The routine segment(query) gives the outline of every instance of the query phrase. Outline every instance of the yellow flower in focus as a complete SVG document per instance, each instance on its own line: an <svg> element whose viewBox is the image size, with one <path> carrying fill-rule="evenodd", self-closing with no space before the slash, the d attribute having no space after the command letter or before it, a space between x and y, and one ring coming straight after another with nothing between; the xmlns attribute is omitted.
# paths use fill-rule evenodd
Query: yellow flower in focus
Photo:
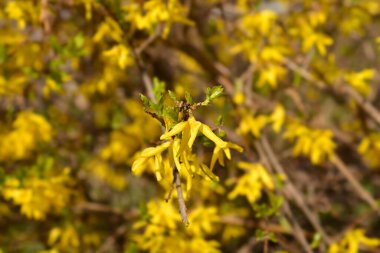
<svg viewBox="0 0 380 253"><path fill-rule="evenodd" d="M176 135L182 133L181 145L179 152L185 152L191 148L199 131L216 145L214 149L213 155L210 166L210 170L212 170L215 164L217 157L220 163L220 164L224 166L223 159L223 154L220 152L223 151L228 159L231 159L230 148L234 149L238 151L238 152L242 152L244 150L239 146L229 142L224 141L214 134L210 127L200 122L195 120L192 115L187 121L181 122L174 126L173 129L166 133L159 138L166 139Z"/></svg>
<svg viewBox="0 0 380 253"><path fill-rule="evenodd" d="M264 189L273 190L274 186L272 180L270 176L262 164L258 163L252 163L254 164L243 162L239 162L237 166L241 169L245 170L247 172L243 176L239 178L237 183L233 190L229 193L228 198L233 199L239 196L245 196L251 204L255 203L261 196Z"/></svg>
<svg viewBox="0 0 380 253"><path fill-rule="evenodd" d="M186 178L186 197L192 186L192 180L195 173L206 179L218 181L219 179L212 171L217 159L222 166L224 166L224 158L223 153L226 155L227 159L231 159L231 148L236 150L242 153L242 148L235 144L224 141L214 134L210 127L198 121L191 115L188 120L180 122L159 138L167 141L157 146L144 149L137 157L132 166L132 170L135 174L139 174L148 167L152 168L158 181L161 181L165 176L172 174L174 164L180 175ZM199 131L216 144L211 161L210 167L199 161L196 155L192 154L192 148ZM167 151L168 155L163 157L164 151Z"/></svg>

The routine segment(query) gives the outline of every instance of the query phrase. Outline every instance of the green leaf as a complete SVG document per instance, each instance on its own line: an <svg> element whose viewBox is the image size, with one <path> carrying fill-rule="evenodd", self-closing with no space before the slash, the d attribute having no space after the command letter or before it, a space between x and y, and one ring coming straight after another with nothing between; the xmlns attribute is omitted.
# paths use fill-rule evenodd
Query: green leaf
<svg viewBox="0 0 380 253"><path fill-rule="evenodd" d="M153 82L153 92L155 97L157 101L160 101L162 97L165 92L165 82L159 80L158 78L154 77Z"/></svg>
<svg viewBox="0 0 380 253"><path fill-rule="evenodd" d="M176 97L175 93L170 90L168 92L169 97L174 101L178 101L177 97Z"/></svg>
<svg viewBox="0 0 380 253"><path fill-rule="evenodd" d="M208 88L207 91L207 99L211 101L216 98L222 95L223 93L223 87L221 86L215 86L211 88Z"/></svg>
<svg viewBox="0 0 380 253"><path fill-rule="evenodd" d="M185 98L188 104L192 105L193 103L193 99L190 93L186 91L185 94Z"/></svg>
<svg viewBox="0 0 380 253"><path fill-rule="evenodd" d="M142 101L144 105L144 107L150 108L151 102L146 96L140 93L140 98Z"/></svg>

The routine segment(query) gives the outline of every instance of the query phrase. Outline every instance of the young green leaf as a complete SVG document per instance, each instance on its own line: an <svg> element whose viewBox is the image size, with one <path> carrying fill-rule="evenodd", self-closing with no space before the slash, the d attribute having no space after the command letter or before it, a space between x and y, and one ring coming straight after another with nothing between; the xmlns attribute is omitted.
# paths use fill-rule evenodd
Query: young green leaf
<svg viewBox="0 0 380 253"><path fill-rule="evenodd" d="M208 88L207 91L207 99L211 101L216 98L222 95L223 93L223 87L221 86L215 86L211 88Z"/></svg>
<svg viewBox="0 0 380 253"><path fill-rule="evenodd" d="M144 107L149 108L150 108L151 102L146 96L140 93L140 98L142 101L144 105Z"/></svg>
<svg viewBox="0 0 380 253"><path fill-rule="evenodd" d="M192 97L189 92L186 91L185 94L185 98L188 104L192 105L193 104L193 100Z"/></svg>

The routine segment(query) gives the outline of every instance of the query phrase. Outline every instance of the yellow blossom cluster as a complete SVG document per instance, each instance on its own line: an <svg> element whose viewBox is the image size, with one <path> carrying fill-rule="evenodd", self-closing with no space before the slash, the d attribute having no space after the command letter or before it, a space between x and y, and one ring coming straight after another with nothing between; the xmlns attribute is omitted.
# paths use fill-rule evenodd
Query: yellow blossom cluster
<svg viewBox="0 0 380 253"><path fill-rule="evenodd" d="M218 161L220 165L224 166L224 154L229 159L231 159L231 153L230 149L234 149L242 153L243 149L239 146L230 142L223 141L213 132L209 126L198 121L191 115L188 120L180 122L169 131L162 135L161 135L160 139L165 141L164 143L157 146L144 149L132 165L132 171L137 173L145 168L148 164L150 159L154 159L154 172L158 181L162 179L163 175L168 175L172 171L171 167L175 166L181 175L185 177L187 181L186 188L188 193L190 191L192 184L192 179L195 173L202 176L202 177L214 180L219 180L218 178L212 171L215 165L216 161ZM215 146L209 167L206 165L197 158L197 156L192 153L192 148L197 136L198 132L200 132L215 144ZM162 153L167 150L168 152L168 160L162 158ZM180 137L175 136L180 135Z"/></svg>
<svg viewBox="0 0 380 253"><path fill-rule="evenodd" d="M367 237L364 230L362 229L353 229L348 231L344 234L343 240L342 238L339 242L332 243L328 249L328 253L359 253L362 245L368 248L377 249L380 247L380 239Z"/></svg>
<svg viewBox="0 0 380 253"><path fill-rule="evenodd" d="M189 216L191 227L184 229L176 210L172 204L168 204L162 201L150 201L147 205L148 220L144 221L140 221L134 224L135 231L142 231L131 236L137 243L142 250L148 250L155 253L162 252L205 252L216 253L220 252L218 242L214 240L207 240L204 236L212 235L217 231L216 227L220 220L217 210L217 208L211 206L207 207L201 207L195 208Z"/></svg>
<svg viewBox="0 0 380 253"><path fill-rule="evenodd" d="M12 177L6 179L2 191L4 198L8 200L12 200L15 204L21 206L21 213L25 215L26 217L37 220L42 220L46 218L47 214L53 211L59 213L65 208L69 200L71 193L69 186L72 182L70 175L70 168L66 168L62 170L61 174L52 176L46 175L46 178L41 178L37 175L32 175L22 180Z"/></svg>
<svg viewBox="0 0 380 253"><path fill-rule="evenodd" d="M236 185L233 190L229 193L228 198L233 199L239 196L245 196L252 205L254 203L261 197L263 189L274 190L274 185L272 181L271 177L263 165L259 163L254 164L243 162L238 162L237 167L247 172L238 180Z"/></svg>
<svg viewBox="0 0 380 253"><path fill-rule="evenodd" d="M35 149L41 144L45 143L49 143L52 139L53 131L52 127L48 121L42 116L32 112L25 111L18 114L15 120L12 125L12 130L1 134L0 141L0 160L2 161L19 160L24 159L30 156Z"/></svg>
<svg viewBox="0 0 380 253"><path fill-rule="evenodd" d="M334 153L336 145L332 139L333 138L333 134L331 130L312 129L298 123L291 123L284 134L284 138L289 139L287 140L295 141L295 145L293 149L293 155L298 156L303 155L309 157L309 158L313 164L320 164L327 160L331 159Z"/></svg>
<svg viewBox="0 0 380 253"><path fill-rule="evenodd" d="M364 158L368 163L370 167L377 168L380 166L380 155L379 157L380 151L380 133L373 133L363 138L358 147L358 151Z"/></svg>

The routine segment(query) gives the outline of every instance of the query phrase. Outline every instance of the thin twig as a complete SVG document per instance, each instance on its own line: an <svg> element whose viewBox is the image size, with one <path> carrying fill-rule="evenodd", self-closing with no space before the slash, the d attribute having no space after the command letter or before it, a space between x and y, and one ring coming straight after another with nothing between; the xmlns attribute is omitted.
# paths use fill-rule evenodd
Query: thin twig
<svg viewBox="0 0 380 253"><path fill-rule="evenodd" d="M283 212L287 215L289 220L292 224L292 231L294 234L296 239L304 249L306 253L312 253L311 249L308 243L304 233L301 227L295 218L289 206L287 198L286 200L285 198L282 207ZM260 160L272 175L273 173L273 168L272 163L269 161L270 159L269 155L267 155L263 147L263 146L259 141L255 141L255 147L259 154L260 158ZM285 187L284 192L287 191ZM274 169L279 173L278 170Z"/></svg>
<svg viewBox="0 0 380 253"><path fill-rule="evenodd" d="M161 34L163 29L163 25L161 24L159 24L156 29L154 33L149 36L148 39L143 42L136 50L136 54L139 55L151 44L159 38Z"/></svg>
<svg viewBox="0 0 380 253"><path fill-rule="evenodd" d="M109 252L112 248L116 241L116 239L126 233L126 232L128 228L127 224L122 224L124 225L119 226L114 233L107 238L103 244L96 252L96 253Z"/></svg>
<svg viewBox="0 0 380 253"><path fill-rule="evenodd" d="M174 165L173 169L173 173L175 184L177 191L178 202L179 206L179 210L182 220L185 224L185 225L189 225L189 223L187 215L187 211L185 202L182 191L180 177L178 170Z"/></svg>
<svg viewBox="0 0 380 253"><path fill-rule="evenodd" d="M302 210L313 226L322 236L323 240L329 245L332 241L331 239L324 230L320 223L318 217L310 209L306 204L302 195L296 188L291 181L287 177L286 183L284 189L286 192L292 196L295 202L300 208ZM266 137L264 135L261 140L262 140L262 145L268 156L268 157L276 171L281 174L286 175L286 173L284 169L280 163Z"/></svg>
<svg viewBox="0 0 380 253"><path fill-rule="evenodd" d="M366 113L368 115L380 126L380 112L372 104L367 101L357 92L353 89L347 85L344 86L338 88L342 90L335 90L334 93L339 92L338 96L339 95L349 95ZM286 58L285 57L284 63L289 69L297 73L305 79L310 82L315 84L318 88L323 89L328 89L329 85L313 76L310 72L303 68L297 65L297 64Z"/></svg>
<svg viewBox="0 0 380 253"><path fill-rule="evenodd" d="M338 155L334 155L332 162L337 168L339 171L347 180L352 186L355 190L359 197L361 198L365 201L379 214L380 214L380 208L376 201L372 196L372 195L367 192L354 176L350 171L349 169L339 157Z"/></svg>
<svg viewBox="0 0 380 253"><path fill-rule="evenodd" d="M166 203L167 202L170 200L172 193L174 189L175 182L175 178L173 178L173 182L172 183L168 194L166 198L165 199Z"/></svg>
<svg viewBox="0 0 380 253"><path fill-rule="evenodd" d="M292 225L293 229L292 230L294 233L295 237L300 243L304 250L308 253L312 253L312 250L308 243L303 230L296 219L291 211L290 206L287 200L284 200L283 203L282 208L288 219Z"/></svg>

